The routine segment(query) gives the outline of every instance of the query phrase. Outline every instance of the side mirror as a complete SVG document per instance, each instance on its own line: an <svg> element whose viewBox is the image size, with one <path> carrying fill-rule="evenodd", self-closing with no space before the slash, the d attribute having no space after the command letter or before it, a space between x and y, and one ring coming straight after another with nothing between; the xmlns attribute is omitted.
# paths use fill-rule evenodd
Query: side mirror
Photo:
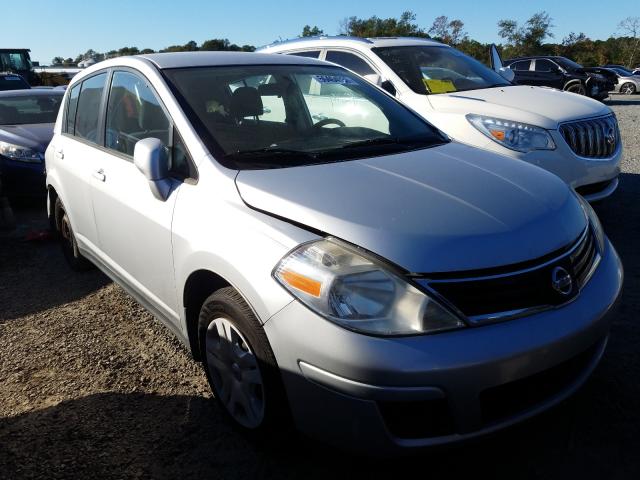
<svg viewBox="0 0 640 480"><path fill-rule="evenodd" d="M165 201L168 198L172 185L169 175L169 164L166 147L158 138L146 138L136 142L134 150L134 164L145 177L154 196L159 200Z"/></svg>
<svg viewBox="0 0 640 480"><path fill-rule="evenodd" d="M382 77L375 73L371 73L373 74L368 74L363 76L364 79L373 84L377 86L381 86L382 81Z"/></svg>
<svg viewBox="0 0 640 480"><path fill-rule="evenodd" d="M391 81L387 80L384 80L380 85L380 87L392 95L395 96L397 92Z"/></svg>
<svg viewBox="0 0 640 480"><path fill-rule="evenodd" d="M514 81L515 75L515 74L513 70L508 66L506 67L501 67L498 71L499 74L506 80L510 82Z"/></svg>

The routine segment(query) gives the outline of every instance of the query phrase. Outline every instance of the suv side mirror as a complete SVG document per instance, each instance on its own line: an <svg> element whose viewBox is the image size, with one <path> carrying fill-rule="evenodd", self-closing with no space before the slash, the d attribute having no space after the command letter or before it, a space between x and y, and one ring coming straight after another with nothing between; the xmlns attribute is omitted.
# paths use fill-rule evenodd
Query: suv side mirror
<svg viewBox="0 0 640 480"><path fill-rule="evenodd" d="M508 66L504 67L502 67L496 72L500 75L506 80L510 82L514 80L515 76L515 72Z"/></svg>
<svg viewBox="0 0 640 480"><path fill-rule="evenodd" d="M367 74L363 76L364 79L373 84L377 86L381 86L382 81L382 77L379 75L375 73L370 73L372 74Z"/></svg>
<svg viewBox="0 0 640 480"><path fill-rule="evenodd" d="M172 185L169 175L169 163L166 146L158 138L145 138L136 143L134 149L134 164L138 169L147 179L151 190L154 196L159 200L165 201L168 198Z"/></svg>
<svg viewBox="0 0 640 480"><path fill-rule="evenodd" d="M396 90L392 83L388 80L384 80L379 86L390 94L394 96L397 94Z"/></svg>

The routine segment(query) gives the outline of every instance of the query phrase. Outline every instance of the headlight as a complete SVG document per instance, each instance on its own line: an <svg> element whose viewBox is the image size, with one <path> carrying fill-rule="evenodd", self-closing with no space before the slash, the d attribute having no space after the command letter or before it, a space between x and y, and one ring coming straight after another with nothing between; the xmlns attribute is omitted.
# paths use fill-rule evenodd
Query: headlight
<svg viewBox="0 0 640 480"><path fill-rule="evenodd" d="M361 332L382 335L404 335L435 332L463 327L464 322L382 264L332 240L321 240L302 245L282 259L272 273L279 283L306 306L325 318L347 328Z"/></svg>
<svg viewBox="0 0 640 480"><path fill-rule="evenodd" d="M1 155L13 160L29 163L42 163L43 156L40 152L24 147L5 142L0 141L0 155Z"/></svg>
<svg viewBox="0 0 640 480"><path fill-rule="evenodd" d="M576 195L580 202L582 207L588 218L596 240L598 249L601 254L604 252L605 244L605 235L602 226L596 213L590 204L580 195L576 193Z"/></svg>
<svg viewBox="0 0 640 480"><path fill-rule="evenodd" d="M470 114L469 113L466 117L469 122L482 133L494 141L510 149L522 152L527 152L535 150L553 150L556 146L551 136L548 131L540 127L508 120Z"/></svg>

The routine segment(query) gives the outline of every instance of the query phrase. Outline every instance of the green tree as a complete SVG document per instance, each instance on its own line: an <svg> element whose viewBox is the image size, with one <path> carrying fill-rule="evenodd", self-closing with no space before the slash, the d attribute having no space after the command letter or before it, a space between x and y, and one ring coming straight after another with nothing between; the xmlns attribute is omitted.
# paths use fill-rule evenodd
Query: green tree
<svg viewBox="0 0 640 480"><path fill-rule="evenodd" d="M505 54L508 56L516 56L544 54L543 41L548 37L553 37L551 30L554 26L551 18L548 13L543 11L535 14L527 20L523 26L520 26L517 21L509 19L503 19L498 22L499 31L499 35L506 40Z"/></svg>
<svg viewBox="0 0 640 480"><path fill-rule="evenodd" d="M324 33L322 29L320 29L316 26L311 27L310 25L305 25L302 32L301 37L310 37L323 35Z"/></svg>
<svg viewBox="0 0 640 480"><path fill-rule="evenodd" d="M640 45L640 17L627 17L618 24L618 28L622 31L627 39L625 49L625 53L627 57L625 64L629 67L633 67Z"/></svg>
<svg viewBox="0 0 640 480"><path fill-rule="evenodd" d="M434 39L447 44L456 46L457 45L464 40L468 39L468 35L464 30L464 23L458 19L449 20L448 16L439 16L434 21L428 32Z"/></svg>
<svg viewBox="0 0 640 480"><path fill-rule="evenodd" d="M410 36L428 38L429 35L415 23L416 15L410 11L406 11L398 18L392 18L382 19L376 16L373 16L367 19L360 19L354 16L348 18L343 21L340 27L341 34L360 37Z"/></svg>
<svg viewBox="0 0 640 480"><path fill-rule="evenodd" d="M52 65L60 65L64 63L64 58L59 56L55 56L51 61Z"/></svg>

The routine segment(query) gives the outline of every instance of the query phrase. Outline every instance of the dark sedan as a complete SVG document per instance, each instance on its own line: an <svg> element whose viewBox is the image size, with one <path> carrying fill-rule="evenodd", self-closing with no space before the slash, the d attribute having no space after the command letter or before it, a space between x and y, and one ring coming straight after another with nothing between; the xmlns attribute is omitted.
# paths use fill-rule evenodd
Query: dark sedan
<svg viewBox="0 0 640 480"><path fill-rule="evenodd" d="M39 196L45 193L45 174L44 153L52 137L54 124L64 95L63 90L47 90L31 89L29 90L0 91L0 173L4 195L11 197Z"/></svg>

